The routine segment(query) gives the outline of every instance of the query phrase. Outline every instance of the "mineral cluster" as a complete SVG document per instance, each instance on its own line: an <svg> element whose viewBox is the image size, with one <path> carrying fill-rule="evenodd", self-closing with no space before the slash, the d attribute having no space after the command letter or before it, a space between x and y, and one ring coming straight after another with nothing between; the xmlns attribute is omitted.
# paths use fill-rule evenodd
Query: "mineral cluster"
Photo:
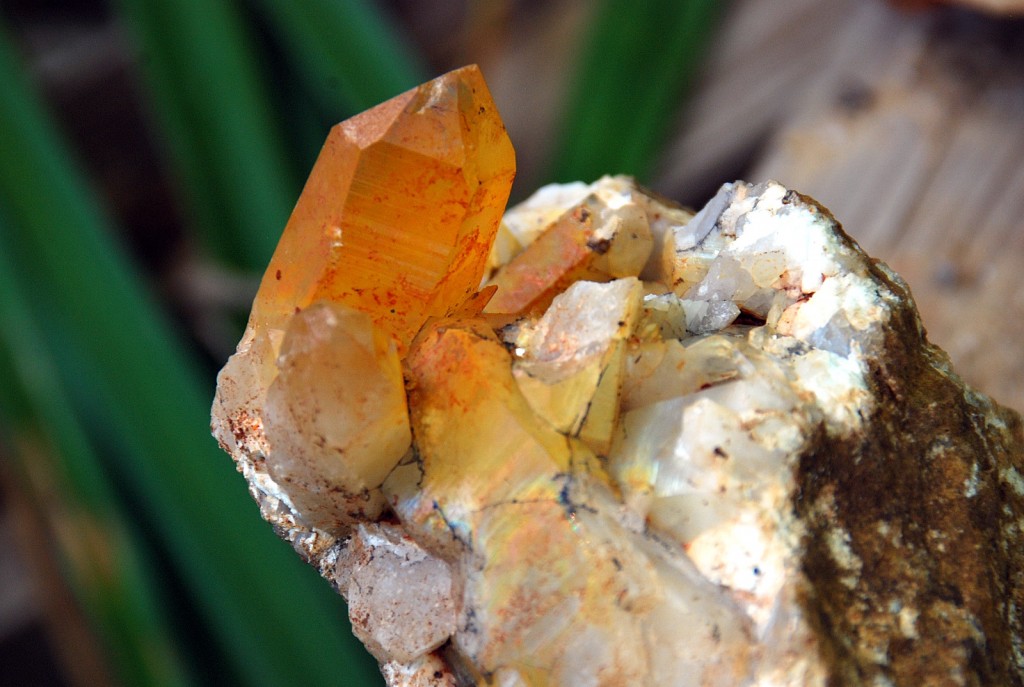
<svg viewBox="0 0 1024 687"><path fill-rule="evenodd" d="M262 282L244 338L220 376L213 412L213 432L244 475L265 519L347 599L354 632L378 660L390 685L1024 685L1024 436L1021 417L966 387L925 335L906 284L883 264L868 258L818 203L776 183L729 183L696 215L622 177L547 187L502 215L514 172L512 148L479 71L467 66L333 128Z"/></svg>

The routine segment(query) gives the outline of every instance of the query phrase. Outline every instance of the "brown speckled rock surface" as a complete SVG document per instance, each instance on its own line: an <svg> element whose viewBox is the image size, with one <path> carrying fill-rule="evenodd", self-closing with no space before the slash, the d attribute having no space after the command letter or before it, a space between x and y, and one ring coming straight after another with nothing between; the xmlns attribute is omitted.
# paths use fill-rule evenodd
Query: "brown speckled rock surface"
<svg viewBox="0 0 1024 687"><path fill-rule="evenodd" d="M906 284L879 265L873 274L889 291L893 316L878 357L870 361L870 384L879 404L865 432L842 441L824 439L800 461L796 510L809 527L804 567L815 593L809 600L827 644L836 684L957 685L1024 685L1024 434L1020 415L967 388L950 368L946 354L928 343Z"/></svg>

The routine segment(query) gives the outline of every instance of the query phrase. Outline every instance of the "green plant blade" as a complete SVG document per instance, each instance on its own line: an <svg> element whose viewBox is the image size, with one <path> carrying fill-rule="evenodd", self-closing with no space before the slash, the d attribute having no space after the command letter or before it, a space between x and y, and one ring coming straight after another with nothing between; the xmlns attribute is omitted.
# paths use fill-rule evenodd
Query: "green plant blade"
<svg viewBox="0 0 1024 687"><path fill-rule="evenodd" d="M113 490L105 480L100 462L67 400L47 345L27 306L29 299L12 263L7 227L0 225L0 322L0 358L6 371L0 390L0 404L20 455L20 471L24 482L54 487L50 493L35 493L56 521L51 528L76 596L104 642L110 662L122 684L168 687L190 684L173 644L158 597L152 565L146 560L136 534L123 526L127 521Z"/></svg>
<svg viewBox="0 0 1024 687"><path fill-rule="evenodd" d="M168 3L155 0L118 0L126 26L140 52L140 61L159 128L198 232L221 263L261 271L269 259L301 185L293 175L291 165L245 23L233 1L182 0Z"/></svg>
<svg viewBox="0 0 1024 687"><path fill-rule="evenodd" d="M53 125L23 77L5 35L0 34L0 79L6 87L0 100L0 199L11 222L11 261L30 266L32 309L62 335L49 343L57 352L66 340L83 355L84 378L90 380L89 412L124 450L111 452L113 466L137 494L192 594L200 601L205 620L238 672L250 684L366 684L380 680L374 663L349 634L342 601L261 522L241 480L209 435L209 408L213 382L203 383L195 364L110 235L109 224L77 172Z"/></svg>
<svg viewBox="0 0 1024 687"><path fill-rule="evenodd" d="M681 96L692 79L716 18L724 4L713 0L659 0L641 3L626 3L613 0L602 0L595 8L593 20L585 39L563 120L558 144L554 146L550 177L551 181L593 180L604 174L625 173L646 180L663 144L667 126L676 112Z"/></svg>
<svg viewBox="0 0 1024 687"><path fill-rule="evenodd" d="M374 106L426 80L425 71L408 46L373 3L362 0L308 0L304 2L281 2L277 0L254 0L281 38L303 74L308 85L334 112L336 120Z"/></svg>

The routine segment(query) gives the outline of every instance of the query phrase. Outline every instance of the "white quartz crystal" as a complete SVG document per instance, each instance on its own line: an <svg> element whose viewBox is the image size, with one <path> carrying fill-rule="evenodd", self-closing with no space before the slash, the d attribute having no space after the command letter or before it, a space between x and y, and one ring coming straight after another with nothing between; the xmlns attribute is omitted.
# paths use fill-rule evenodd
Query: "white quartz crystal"
<svg viewBox="0 0 1024 687"><path fill-rule="evenodd" d="M449 565L431 555L409 538L401 528L385 524L361 524L356 529L348 545L339 557L337 563L336 580L347 599L354 632L380 661L410 662L427 654L447 640L456 629L456 608Z"/></svg>

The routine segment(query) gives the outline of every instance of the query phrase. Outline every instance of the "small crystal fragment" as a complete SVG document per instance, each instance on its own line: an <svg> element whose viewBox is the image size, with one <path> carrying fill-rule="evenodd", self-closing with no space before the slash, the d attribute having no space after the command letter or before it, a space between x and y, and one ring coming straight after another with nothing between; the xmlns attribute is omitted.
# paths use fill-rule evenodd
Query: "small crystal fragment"
<svg viewBox="0 0 1024 687"><path fill-rule="evenodd" d="M400 362L393 342L373 326L370 317L340 304L320 302L293 316L285 335L277 363L278 373L265 399L264 430L273 452L267 468L271 477L287 487L292 504L309 524L330 531L342 529L349 523L379 517L383 504L378 489L386 476L410 448L411 436ZM328 380L346 380L342 385Z"/></svg>
<svg viewBox="0 0 1024 687"><path fill-rule="evenodd" d="M620 177L603 180L578 204L568 209L554 222L539 232L521 233L520 241L528 242L522 251L496 270L489 283L499 287L487 310L494 313L543 312L556 295L578 280L602 281L629 276L639 276L647 264L654 242L646 204L639 201L640 192L632 181ZM562 198L570 198L575 194L567 193Z"/></svg>
<svg viewBox="0 0 1024 687"><path fill-rule="evenodd" d="M447 564L431 556L408 537L402 528L386 524L360 524L338 562L339 585L348 602L354 632L379 661L411 662L435 649L448 639L456 630L456 611L451 572Z"/></svg>
<svg viewBox="0 0 1024 687"><path fill-rule="evenodd" d="M604 284L580 281L555 298L552 304L535 325L521 327L514 343L520 353L513 365L513 373L520 388L534 412L562 433L579 438L599 454L608 454L619 411L619 400L625 361L624 356L626 342L635 328L641 303L642 285L635 277L629 277Z"/></svg>

